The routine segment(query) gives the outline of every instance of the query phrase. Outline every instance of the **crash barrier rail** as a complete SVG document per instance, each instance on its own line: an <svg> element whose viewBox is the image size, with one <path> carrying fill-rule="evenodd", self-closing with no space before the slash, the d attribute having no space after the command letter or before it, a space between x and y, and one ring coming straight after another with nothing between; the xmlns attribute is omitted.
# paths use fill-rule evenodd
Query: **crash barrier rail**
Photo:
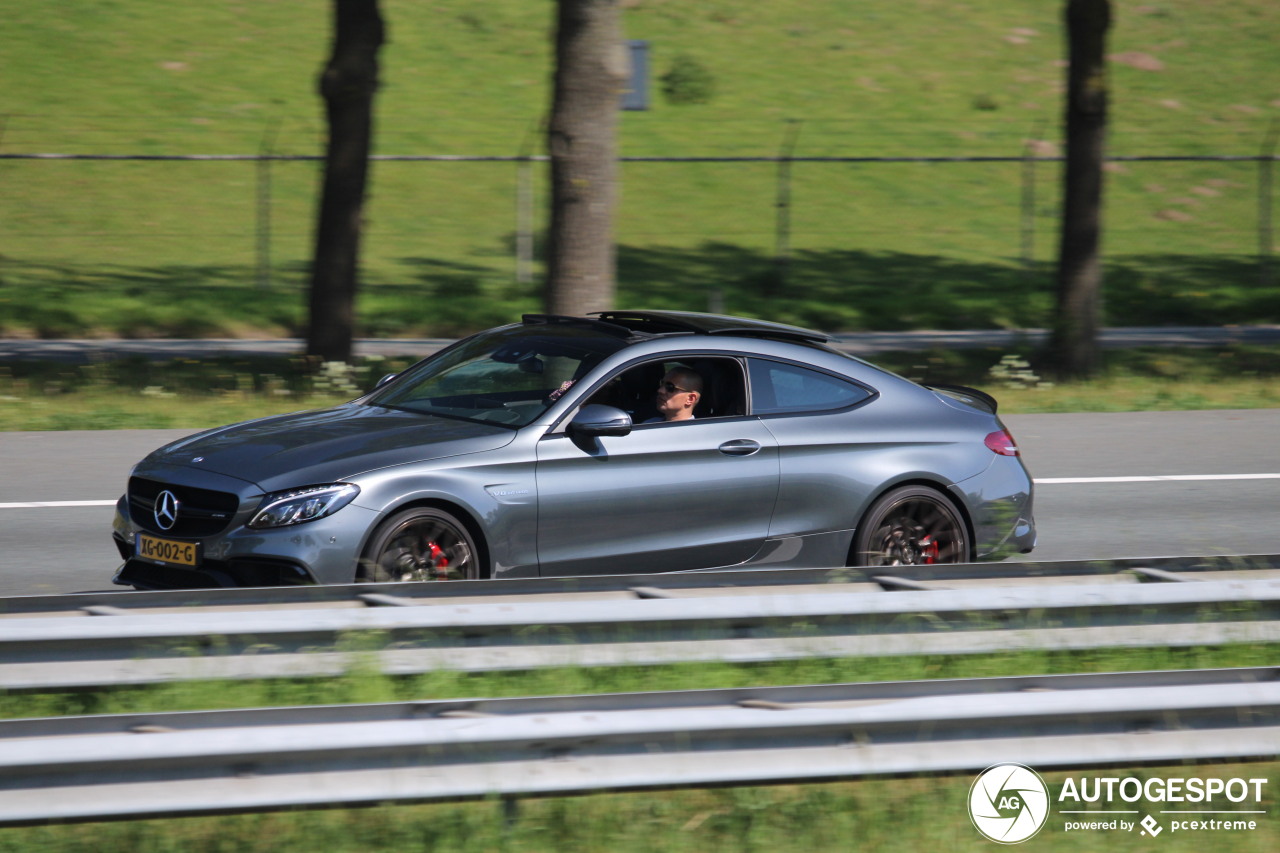
<svg viewBox="0 0 1280 853"><path fill-rule="evenodd" d="M298 338L263 339L0 339L0 360L33 360L84 363L110 357L136 356L156 360L195 358L266 356L293 356L305 352L305 341ZM939 349L1012 348L1042 345L1049 340L1050 331L1040 328L837 333L828 344L838 350L861 357L872 357L879 353ZM1267 346L1280 342L1280 324L1240 326L1109 327L1098 330L1098 344L1105 349L1148 347L1194 348L1239 345ZM424 358L454 342L450 339L363 338L352 342L357 357Z"/></svg>
<svg viewBox="0 0 1280 853"><path fill-rule="evenodd" d="M845 590L839 586L777 587L779 573L751 573L776 586L720 588L717 575L697 575L714 593L682 597L648 586L632 587L631 598L517 595L426 603L377 590L361 594L364 607L227 608L147 613L92 605L85 614L0 618L0 688L15 690L83 688L186 680L333 676L355 669L402 676L438 670L477 672L564 666L622 666L688 662L762 662L804 658L1197 645L1280 641L1280 579L1214 579L1195 582L1054 584L906 590L887 595ZM914 586L951 567L916 567L900 576L877 576L886 587ZM1167 580L1181 576L1164 569L1143 567L1143 576ZM1001 572L998 566L972 567L972 572ZM673 576L644 576L648 583L666 582Z"/></svg>
<svg viewBox="0 0 1280 853"><path fill-rule="evenodd" d="M713 570L637 575L591 575L567 577L466 581L295 586L285 587L188 589L153 591L112 590L70 594L0 597L0 616L86 612L92 615L150 609L175 608L334 605L378 606L394 604L427 604L458 598L540 595L563 597L584 594L613 594L642 597L753 587L865 584L867 589L940 588L968 581L1007 581L1017 584L1056 579L1130 577L1139 581L1195 580L1231 572L1280 571L1280 555L1248 555L1240 556L1196 556L1075 561L1011 562L896 566L880 568L771 569Z"/></svg>
<svg viewBox="0 0 1280 853"><path fill-rule="evenodd" d="M1280 672L1275 668L1016 677L489 700L469 700L0 721L0 824L159 817L287 808L492 797L511 803L519 796L674 787L828 781L889 774L975 771L1005 760L1047 769L1124 764L1274 758L1280 749Z"/></svg>

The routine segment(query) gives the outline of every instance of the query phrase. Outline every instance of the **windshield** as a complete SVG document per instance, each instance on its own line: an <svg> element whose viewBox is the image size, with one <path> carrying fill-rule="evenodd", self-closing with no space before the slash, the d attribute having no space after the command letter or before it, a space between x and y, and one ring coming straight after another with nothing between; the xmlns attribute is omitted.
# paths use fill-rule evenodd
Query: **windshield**
<svg viewBox="0 0 1280 853"><path fill-rule="evenodd" d="M609 355L625 346L625 341L585 327L537 325L500 328L473 336L406 372L365 401L369 405L517 427L531 423L577 381Z"/></svg>

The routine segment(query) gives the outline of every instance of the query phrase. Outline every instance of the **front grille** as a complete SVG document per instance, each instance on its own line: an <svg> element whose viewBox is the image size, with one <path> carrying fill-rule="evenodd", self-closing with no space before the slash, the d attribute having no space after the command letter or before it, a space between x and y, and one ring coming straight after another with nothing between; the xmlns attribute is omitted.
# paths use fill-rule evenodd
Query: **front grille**
<svg viewBox="0 0 1280 853"><path fill-rule="evenodd" d="M239 507L239 498L235 494L179 485L172 485L138 477L131 477L128 486L128 499L132 520L137 526L161 536L200 537L215 535L226 528ZM172 492L180 504L176 524L169 530L160 529L155 520L155 508L158 495L165 490Z"/></svg>

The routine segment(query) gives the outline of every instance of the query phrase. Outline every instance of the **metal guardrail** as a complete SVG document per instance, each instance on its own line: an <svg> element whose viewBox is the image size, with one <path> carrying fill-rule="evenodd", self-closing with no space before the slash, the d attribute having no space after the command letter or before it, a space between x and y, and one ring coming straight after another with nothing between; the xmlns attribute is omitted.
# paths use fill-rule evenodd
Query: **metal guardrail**
<svg viewBox="0 0 1280 853"><path fill-rule="evenodd" d="M0 619L0 688L12 690L84 688L193 679L331 676L357 668L399 675L439 670L494 671L558 666L629 665L707 661L773 661L798 658L914 654L958 654L1013 650L1196 645L1280 641L1280 580L1210 579L1192 583L1102 583L912 590L886 595L819 586L780 588L779 573L746 573L764 580L765 586L721 589L715 575L647 576L648 584L697 577L714 592L681 598L650 587L631 587L637 597L581 600L540 594L429 603L374 591L363 593L365 604L392 606L185 610L177 612L140 612L97 606L87 611L107 618L78 615L28 616ZM1161 568L1149 578L1175 577ZM449 583L432 587L446 591L463 585ZM974 572L1001 571L994 566L973 568Z"/></svg>
<svg viewBox="0 0 1280 853"><path fill-rule="evenodd" d="M856 584L870 584L890 588L903 588L894 578L940 588L952 583L968 581L1028 581L1072 578L1102 578L1130 573L1138 580L1168 580L1158 572L1176 573L1190 580L1225 572L1280 571L1280 555L1251 555L1243 556L1207 556L1047 562L1008 562L907 566L878 569L865 568L720 570L640 575L603 575L527 579L220 589L169 590L144 592L120 590L70 594L0 597L0 616L172 608L326 605L342 603L377 606L377 595L390 596L380 603L430 603L459 598L538 595L559 596L600 593L674 595L700 590L723 590L732 588Z"/></svg>
<svg viewBox="0 0 1280 853"><path fill-rule="evenodd" d="M494 700L467 700L371 705L0 721L0 824L174 816L284 808L653 788L831 780L900 773L973 771L1007 759L1047 769L1129 763L1270 758L1280 752L1280 672L1275 668L1021 677Z"/></svg>

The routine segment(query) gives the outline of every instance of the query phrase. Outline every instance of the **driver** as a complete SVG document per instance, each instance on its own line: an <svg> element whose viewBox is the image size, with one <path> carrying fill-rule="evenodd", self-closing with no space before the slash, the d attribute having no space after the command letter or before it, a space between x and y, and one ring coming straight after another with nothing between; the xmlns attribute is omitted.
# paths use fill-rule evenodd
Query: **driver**
<svg viewBox="0 0 1280 853"><path fill-rule="evenodd" d="M669 422L694 419L693 411L702 394L703 386L702 377L694 370L684 367L675 367L668 371L658 386L655 401L659 416L648 419L644 423Z"/></svg>

